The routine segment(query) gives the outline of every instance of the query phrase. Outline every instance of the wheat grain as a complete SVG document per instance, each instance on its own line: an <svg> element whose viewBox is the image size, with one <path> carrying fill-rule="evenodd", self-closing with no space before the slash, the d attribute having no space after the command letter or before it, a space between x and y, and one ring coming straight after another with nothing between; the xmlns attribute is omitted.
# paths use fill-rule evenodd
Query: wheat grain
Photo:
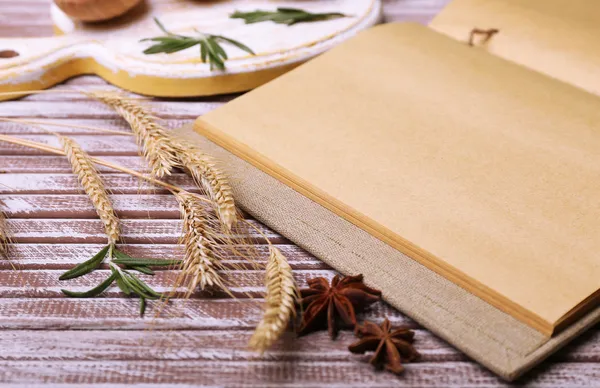
<svg viewBox="0 0 600 388"><path fill-rule="evenodd" d="M267 265L265 281L267 289L265 311L262 319L251 338L249 343L250 347L262 353L272 345L281 335L285 330L290 320L295 314L295 302L298 295L298 291L292 274L292 270L283 254L275 246L270 246L270 254Z"/></svg>
<svg viewBox="0 0 600 388"><path fill-rule="evenodd" d="M182 190L181 192L174 194L178 201L183 221L183 242L185 246L185 253L182 265L182 275L185 279L189 295L199 286L202 290L215 286L229 292L217 270L222 268L219 261L215 256L213 250L215 243L208 230L207 214L205 209L197 195Z"/></svg>
<svg viewBox="0 0 600 388"><path fill-rule="evenodd" d="M237 220L237 215L232 190L228 182L226 175L217 165L215 160L198 149L192 146L176 142L175 144L178 149L178 155L181 162L182 166L188 170L198 185L205 190L209 197L215 204L216 211L223 225L225 225L229 232Z"/></svg>
<svg viewBox="0 0 600 388"><path fill-rule="evenodd" d="M170 175L172 170L177 166L178 162L175 148L172 143L171 137L167 130L157 123L156 118L144 107L116 93L106 92L90 92L90 96L99 100L108 105L112 108L128 122L136 138L138 144L151 169L153 175L160 178L166 175Z"/></svg>
<svg viewBox="0 0 600 388"><path fill-rule="evenodd" d="M119 226L119 221L114 211L108 194L101 177L97 170L96 170L90 157L74 140L63 136L59 136L64 151L72 167L73 171L77 176L86 193L90 198L98 215L104 224L105 232L108 237L108 242L113 245L119 238L120 233Z"/></svg>

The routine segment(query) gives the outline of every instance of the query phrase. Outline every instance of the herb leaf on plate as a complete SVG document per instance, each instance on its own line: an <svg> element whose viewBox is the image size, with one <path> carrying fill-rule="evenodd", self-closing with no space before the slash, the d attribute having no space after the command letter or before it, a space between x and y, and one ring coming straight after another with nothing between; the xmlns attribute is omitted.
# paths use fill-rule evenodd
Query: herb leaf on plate
<svg viewBox="0 0 600 388"><path fill-rule="evenodd" d="M140 41L150 41L156 43L144 50L144 54L150 55L160 53L164 53L168 54L188 49L195 46L200 46L200 56L203 62L208 62L211 70L217 69L220 70L226 70L225 61L230 59L221 44L227 44L232 45L254 56L255 54L252 49L240 42L220 35L205 34L197 31L198 36L188 36L175 34L167 30L159 20L155 18L155 22L166 35L143 39Z"/></svg>

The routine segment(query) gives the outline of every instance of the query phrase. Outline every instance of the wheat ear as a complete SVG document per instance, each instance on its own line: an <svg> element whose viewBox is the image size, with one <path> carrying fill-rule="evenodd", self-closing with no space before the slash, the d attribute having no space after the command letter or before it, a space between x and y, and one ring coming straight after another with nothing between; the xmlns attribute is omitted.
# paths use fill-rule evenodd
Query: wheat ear
<svg viewBox="0 0 600 388"><path fill-rule="evenodd" d="M282 334L285 330L291 318L295 316L295 302L298 296L298 291L292 274L292 270L285 257L278 249L271 245L270 248L270 254L267 265L265 281L267 289L265 311L262 319L251 338L249 343L250 347L262 353L272 345Z"/></svg>
<svg viewBox="0 0 600 388"><path fill-rule="evenodd" d="M120 233L119 226L119 221L114 211L108 194L101 177L97 170L96 170L90 157L74 140L63 136L59 136L64 151L72 167L73 171L77 176L86 193L90 198L98 215L104 224L105 232L108 237L108 242L112 244L116 243L119 238Z"/></svg>
<svg viewBox="0 0 600 388"><path fill-rule="evenodd" d="M166 129L161 126L153 115L144 107L115 93L107 92L89 92L90 96L99 100L111 107L128 122L136 138L138 144L141 149L143 154L149 165L153 175L160 178L166 175L170 175L172 170L177 166L177 151L171 142L171 137Z"/></svg>
<svg viewBox="0 0 600 388"><path fill-rule="evenodd" d="M185 280L189 296L198 286L203 290L206 288L215 286L229 292L217 270L222 268L219 260L214 256L213 247L216 243L210 235L208 231L208 226L206 210L196 194L182 191L174 194L178 201L183 221L183 242L185 246L185 253L182 265L182 276Z"/></svg>
<svg viewBox="0 0 600 388"><path fill-rule="evenodd" d="M0 209L0 256L7 257L8 251L9 238L9 234L7 224L6 217L3 211Z"/></svg>
<svg viewBox="0 0 600 388"><path fill-rule="evenodd" d="M237 215L233 193L225 173L219 167L214 159L193 146L185 145L179 142L174 142L178 150L178 155L182 166L188 170L198 185L207 193L209 197L215 204L216 211L221 221L226 227L229 232L237 220Z"/></svg>

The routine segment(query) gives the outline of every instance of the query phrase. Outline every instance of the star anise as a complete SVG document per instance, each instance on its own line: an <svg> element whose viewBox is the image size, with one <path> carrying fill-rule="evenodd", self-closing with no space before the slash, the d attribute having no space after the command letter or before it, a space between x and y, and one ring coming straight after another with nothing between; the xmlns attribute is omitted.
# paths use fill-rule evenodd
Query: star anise
<svg viewBox="0 0 600 388"><path fill-rule="evenodd" d="M339 274L333 278L330 286L328 280L321 277L308 280L309 289L301 289L301 302L304 312L298 334L304 334L327 327L332 339L336 337L339 328L352 328L356 326L356 311L359 311L381 299L381 292L364 285L362 275L348 276L340 279Z"/></svg>
<svg viewBox="0 0 600 388"><path fill-rule="evenodd" d="M409 362L418 360L421 356L412 345L414 341L414 332L406 329L400 329L392 331L390 321L386 318L381 326L371 322L365 321L363 326L358 325L355 330L355 334L362 338L349 346L349 350L353 353L364 353L367 351L374 351L375 353L368 362L378 368L384 368L389 371L396 374L400 374L405 370L401 362Z"/></svg>

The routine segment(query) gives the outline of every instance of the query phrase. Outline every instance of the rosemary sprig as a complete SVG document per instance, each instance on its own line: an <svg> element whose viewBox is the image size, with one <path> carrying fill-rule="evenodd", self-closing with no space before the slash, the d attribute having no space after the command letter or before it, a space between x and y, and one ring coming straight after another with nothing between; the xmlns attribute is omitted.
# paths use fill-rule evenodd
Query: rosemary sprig
<svg viewBox="0 0 600 388"><path fill-rule="evenodd" d="M143 39L140 41L151 41L157 43L144 50L144 54L148 55L160 53L166 53L168 54L180 51L199 45L201 58L204 63L209 63L211 71L215 69L225 70L225 61L228 60L228 55L221 45L223 43L232 45L252 55L256 55L249 47L235 40L219 35L206 34L198 31L198 36L195 37L175 34L167 30L161 22L156 18L154 18L156 25L167 35Z"/></svg>
<svg viewBox="0 0 600 388"><path fill-rule="evenodd" d="M99 268L102 263L107 256L110 258L109 265L111 271L111 275L95 287L87 291L81 292L75 292L63 289L61 290L66 296L77 298L89 298L98 296L116 282L118 287L127 295L136 294L140 299L140 316L144 315L147 299L158 299L163 296L151 288L143 281L129 271L137 271L149 275L155 275L149 266L169 266L179 264L179 260L144 259L134 258L120 251L112 244L106 246L90 259L78 265L60 276L59 280L64 280L73 279L87 274Z"/></svg>
<svg viewBox="0 0 600 388"><path fill-rule="evenodd" d="M234 19L243 19L246 24L261 23L259 22L271 21L280 24L285 24L289 26L299 23L308 22L315 22L336 19L346 17L347 15L338 12L330 13L311 13L301 9L291 8L277 8L277 11L269 11L259 10L248 12L235 11L230 17Z"/></svg>

